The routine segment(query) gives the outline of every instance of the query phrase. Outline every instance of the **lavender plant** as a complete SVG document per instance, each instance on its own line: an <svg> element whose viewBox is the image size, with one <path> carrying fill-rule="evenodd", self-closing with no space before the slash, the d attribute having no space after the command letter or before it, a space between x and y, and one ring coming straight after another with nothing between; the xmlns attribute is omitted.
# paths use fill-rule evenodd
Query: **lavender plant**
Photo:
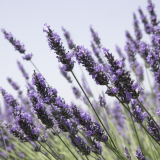
<svg viewBox="0 0 160 160"><path fill-rule="evenodd" d="M92 38L91 45L92 52L84 46L74 43L69 32L64 27L62 29L68 45L69 51L65 48L59 35L46 24L43 30L46 36L49 47L56 55L56 57L61 64L59 67L61 75L66 79L72 90L75 97L75 102L68 103L65 99L61 97L56 89L49 84L38 68L33 62L33 53L27 54L24 45L11 34L4 29L1 30L4 36L22 56L23 60L30 61L35 68L33 75L29 75L26 71L21 62L17 61L18 67L26 81L26 93L21 89L20 85L8 77L7 80L12 87L17 93L17 97L12 95L1 86L0 91L2 95L4 111L0 111L0 157L5 160L24 159L28 160L32 159L43 160L49 159L64 160L74 159L79 160L114 160L158 160L160 156L160 127L159 123L160 111L159 103L160 97L160 59L159 55L160 49L160 28L154 5L151 0L148 0L147 10L150 16L150 20L145 16L141 8L138 9L141 21L144 26L144 31L151 36L151 42L145 42L140 25L140 21L136 13L133 14L133 27L135 35L133 37L128 30L125 34L127 39L125 47L126 56L116 44L116 50L119 55L119 59L116 59L116 55L104 46L98 34L91 25L90 30ZM86 77L86 72L91 76L97 88L101 91L98 98L89 85L89 81ZM75 74L75 65L81 66L82 75L82 79L78 79ZM147 78L150 86L150 91L147 91L143 81ZM154 84L151 83L149 77L145 76L144 70L153 77ZM112 98L114 103L109 103L106 98ZM31 81L29 77L33 77ZM129 65L126 64L128 60ZM143 65L140 63L144 61Z"/></svg>

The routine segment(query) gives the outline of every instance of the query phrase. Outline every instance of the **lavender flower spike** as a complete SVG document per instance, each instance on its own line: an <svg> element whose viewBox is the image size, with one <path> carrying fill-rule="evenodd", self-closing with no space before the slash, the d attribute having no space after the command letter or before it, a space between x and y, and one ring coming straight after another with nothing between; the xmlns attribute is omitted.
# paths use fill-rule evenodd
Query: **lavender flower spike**
<svg viewBox="0 0 160 160"><path fill-rule="evenodd" d="M71 39L70 34L67 30L66 32L66 29L62 27L62 29L64 33L64 35L67 41L69 48L70 49L72 49L74 46L73 40Z"/></svg>
<svg viewBox="0 0 160 160"><path fill-rule="evenodd" d="M24 54L26 50L25 49L23 44L20 44L20 41L15 39L14 38L11 33L7 33L4 28L3 30L2 28L2 31L5 37L15 48L16 51L17 49L20 53Z"/></svg>
<svg viewBox="0 0 160 160"><path fill-rule="evenodd" d="M31 60L31 59L33 55L32 53L30 54L26 54L23 58L23 59L28 61Z"/></svg>
<svg viewBox="0 0 160 160"><path fill-rule="evenodd" d="M147 9L149 12L151 21L153 26L156 26L160 23L158 22L157 21L157 17L154 10L155 6L152 2L151 0L148 0L148 4Z"/></svg>
<svg viewBox="0 0 160 160"><path fill-rule="evenodd" d="M137 40L140 40L142 37L142 33L139 27L139 22L137 18L135 13L133 14L134 20L134 30L136 37Z"/></svg>
<svg viewBox="0 0 160 160"><path fill-rule="evenodd" d="M50 29L50 26L47 26L47 24L44 25L48 28L47 29L43 29L43 31L47 33L47 37L46 35L48 42L48 44L51 50L54 50L57 55L57 57L60 63L61 62L63 65L63 69L64 67L65 71L72 71L72 70L74 66L74 61L72 60L73 54L74 53L67 53L62 44L60 36L53 30Z"/></svg>
<svg viewBox="0 0 160 160"><path fill-rule="evenodd" d="M129 152L127 148L125 146L125 153L124 151L125 158L126 156L128 160L131 160L131 157Z"/></svg>
<svg viewBox="0 0 160 160"><path fill-rule="evenodd" d="M147 34L151 34L152 32L152 27L149 23L146 17L145 15L144 17L144 14L141 8L138 9L143 25L144 24L145 31Z"/></svg>
<svg viewBox="0 0 160 160"><path fill-rule="evenodd" d="M18 61L17 60L18 67L27 81L29 79L29 77L24 68L22 64Z"/></svg>
<svg viewBox="0 0 160 160"><path fill-rule="evenodd" d="M85 66L86 69L92 77L96 82L96 83L100 85L104 85L108 84L108 79L107 74L103 71L103 67L95 63L94 59L92 57L90 52L82 46L79 46L77 47L78 51L76 53L76 58L78 62L79 63L80 63L84 66Z"/></svg>
<svg viewBox="0 0 160 160"><path fill-rule="evenodd" d="M136 153L137 160L145 160L145 158L142 153L140 149L138 149L137 148Z"/></svg>
<svg viewBox="0 0 160 160"><path fill-rule="evenodd" d="M100 107L104 107L104 109L106 105L106 101L105 98L100 95L99 96L99 103Z"/></svg>

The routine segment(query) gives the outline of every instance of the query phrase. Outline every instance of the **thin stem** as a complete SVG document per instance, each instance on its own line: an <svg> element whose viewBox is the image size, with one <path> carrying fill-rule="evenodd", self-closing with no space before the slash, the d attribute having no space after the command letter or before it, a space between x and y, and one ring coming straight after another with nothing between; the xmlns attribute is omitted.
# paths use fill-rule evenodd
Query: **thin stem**
<svg viewBox="0 0 160 160"><path fill-rule="evenodd" d="M125 158L120 155L119 156L119 152L118 154L117 151L111 146L107 143L105 143L109 149L111 149L116 155L116 157L117 155L120 159L125 160L127 159Z"/></svg>
<svg viewBox="0 0 160 160"><path fill-rule="evenodd" d="M51 153L50 152L46 147L39 142L37 140L37 143L43 147L50 155L53 155L51 156L55 158L53 154Z"/></svg>
<svg viewBox="0 0 160 160"><path fill-rule="evenodd" d="M71 153L74 157L74 158L78 160L77 158L69 148L62 139L54 129L52 128L55 132L58 137L62 142L65 146Z"/></svg>
<svg viewBox="0 0 160 160"><path fill-rule="evenodd" d="M47 144L47 140L45 143L51 150L59 159L61 159L59 155L53 150L51 144L50 146L49 141Z"/></svg>
<svg viewBox="0 0 160 160"><path fill-rule="evenodd" d="M98 119L101 124L108 135L112 143L116 149L117 149L117 148L112 139L109 133L106 129L98 115L90 101L88 97L80 84L78 80L74 74L72 70L71 72L73 76L77 82L82 91L86 97L90 105Z"/></svg>
<svg viewBox="0 0 160 160"><path fill-rule="evenodd" d="M30 60L31 63L40 74L40 72L39 70L34 63Z"/></svg>
<svg viewBox="0 0 160 160"><path fill-rule="evenodd" d="M144 155L142 146L141 145L137 131L133 120L133 117L130 115L133 126L137 139L141 150L143 155ZM129 110L129 105L128 108Z"/></svg>
<svg viewBox="0 0 160 160"><path fill-rule="evenodd" d="M52 160L50 158L41 151L40 152L49 159Z"/></svg>

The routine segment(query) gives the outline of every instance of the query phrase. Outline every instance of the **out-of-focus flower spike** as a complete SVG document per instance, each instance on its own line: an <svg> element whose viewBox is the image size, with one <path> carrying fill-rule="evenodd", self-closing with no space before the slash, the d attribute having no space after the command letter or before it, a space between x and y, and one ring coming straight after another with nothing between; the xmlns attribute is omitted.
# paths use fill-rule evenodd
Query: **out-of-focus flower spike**
<svg viewBox="0 0 160 160"><path fill-rule="evenodd" d="M30 54L25 54L25 57L24 55L23 59L28 61L31 60L31 59L33 55L32 53Z"/></svg>
<svg viewBox="0 0 160 160"><path fill-rule="evenodd" d="M27 81L29 79L29 77L24 68L22 64L18 61L17 60L18 67Z"/></svg>
<svg viewBox="0 0 160 160"><path fill-rule="evenodd" d="M142 153L141 149L137 149L136 152L136 154L137 160L145 160L145 158Z"/></svg>
<svg viewBox="0 0 160 160"><path fill-rule="evenodd" d="M20 43L20 41L15 39L12 35L11 33L7 33L5 30L5 29L0 30L2 31L5 37L15 48L16 51L17 49L20 53L24 54L26 50L25 51L24 45Z"/></svg>
<svg viewBox="0 0 160 160"><path fill-rule="evenodd" d="M153 26L156 26L160 23L157 21L157 17L154 10L155 6L152 2L151 0L148 0L148 4L147 9L150 15L151 22Z"/></svg>
<svg viewBox="0 0 160 160"><path fill-rule="evenodd" d="M131 160L131 157L129 152L126 146L125 149L125 153L124 151L125 158L126 156L128 160Z"/></svg>

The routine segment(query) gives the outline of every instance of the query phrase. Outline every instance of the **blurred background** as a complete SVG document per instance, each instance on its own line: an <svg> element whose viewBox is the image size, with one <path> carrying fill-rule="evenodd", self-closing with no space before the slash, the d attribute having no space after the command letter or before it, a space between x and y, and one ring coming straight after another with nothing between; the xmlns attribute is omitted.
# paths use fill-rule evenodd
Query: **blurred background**
<svg viewBox="0 0 160 160"><path fill-rule="evenodd" d="M15 38L25 45L26 53L33 53L33 61L50 85L54 88L56 88L60 95L65 98L67 102L75 101L72 91L71 86L63 77L60 73L58 66L60 65L53 51L49 49L46 39L46 34L43 32L44 22L51 26L51 29L55 30L59 34L67 51L68 47L65 39L63 35L62 26L69 31L73 40L76 45L83 45L91 51L91 35L89 27L91 25L98 34L101 39L102 46L107 48L118 58L115 48L116 43L122 50L122 52L126 54L124 50L125 42L126 42L125 31L128 30L134 36L133 21L133 12L135 12L139 21L141 22L138 11L137 11L140 5L145 15L149 16L146 8L147 4L147 0L120 0L112 0L114 1L106 0L80 0L82 1L68 0L28 0L24 1L18 0L0 0L0 29L4 28L7 32L11 32ZM4 37L3 33L1 31L0 34L0 85L10 93L16 96L16 91L14 91L7 81L7 77L11 78L20 85L22 90L26 93L26 87L25 80L18 68L17 64L17 60L22 63L27 73L29 73L30 79L35 69L30 62L22 59L23 55L18 52L14 48ZM84 68L83 68L93 92L97 99L101 89L105 92L106 88L98 87L100 86L95 87L95 83L85 70ZM81 82L81 72L77 64L75 64L74 72ZM156 0L152 0L156 7L160 5L160 1ZM150 38L143 34L143 39L149 42ZM155 8L157 15L160 15L160 10ZM143 31L143 26L140 22L140 27ZM3 107L3 102L1 97L1 104ZM110 98L106 99L109 103ZM77 84L74 82L77 87Z"/></svg>

